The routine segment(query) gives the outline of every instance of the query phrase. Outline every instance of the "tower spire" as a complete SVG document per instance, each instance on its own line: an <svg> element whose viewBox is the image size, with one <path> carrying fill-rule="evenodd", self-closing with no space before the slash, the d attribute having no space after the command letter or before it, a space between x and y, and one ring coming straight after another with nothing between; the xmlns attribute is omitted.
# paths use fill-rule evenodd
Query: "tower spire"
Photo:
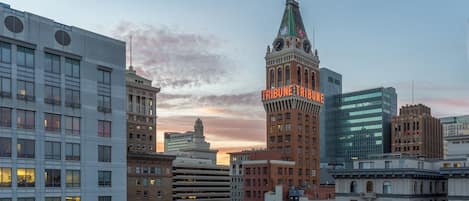
<svg viewBox="0 0 469 201"><path fill-rule="evenodd" d="M129 54L130 60L130 64L129 68L132 72L133 71L132 58L133 54L132 56L132 35L130 35L130 50Z"/></svg>
<svg viewBox="0 0 469 201"><path fill-rule="evenodd" d="M307 38L307 36L299 9L299 4L297 1L293 0L286 0L286 6L281 23L278 33L278 37L283 37L290 36L297 37L301 39Z"/></svg>

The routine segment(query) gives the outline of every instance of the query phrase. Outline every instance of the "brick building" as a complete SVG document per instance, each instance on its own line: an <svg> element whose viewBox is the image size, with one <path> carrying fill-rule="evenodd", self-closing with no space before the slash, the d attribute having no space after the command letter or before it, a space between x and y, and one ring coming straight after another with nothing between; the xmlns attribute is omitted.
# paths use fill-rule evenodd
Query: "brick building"
<svg viewBox="0 0 469 201"><path fill-rule="evenodd" d="M393 116L391 129L392 137L391 141L392 145L391 149L393 153L402 153L414 156L420 156L428 158L443 158L443 142L442 127L439 119L431 116L431 109L425 105L420 104L416 105L406 105L401 108L399 116Z"/></svg>

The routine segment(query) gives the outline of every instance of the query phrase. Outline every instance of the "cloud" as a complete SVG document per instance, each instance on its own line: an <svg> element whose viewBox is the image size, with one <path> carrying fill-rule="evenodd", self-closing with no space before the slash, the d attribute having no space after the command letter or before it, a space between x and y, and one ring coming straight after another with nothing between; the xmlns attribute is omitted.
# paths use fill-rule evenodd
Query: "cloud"
<svg viewBox="0 0 469 201"><path fill-rule="evenodd" d="M132 35L133 60L133 64L139 74L155 81L159 86L164 87L178 88L199 86L205 84L212 84L224 79L229 72L230 64L226 57L213 51L221 44L216 37L189 33L181 33L167 27L158 27L150 25L138 25L127 22L121 22L118 26L113 29L112 33L114 37L127 41Z"/></svg>

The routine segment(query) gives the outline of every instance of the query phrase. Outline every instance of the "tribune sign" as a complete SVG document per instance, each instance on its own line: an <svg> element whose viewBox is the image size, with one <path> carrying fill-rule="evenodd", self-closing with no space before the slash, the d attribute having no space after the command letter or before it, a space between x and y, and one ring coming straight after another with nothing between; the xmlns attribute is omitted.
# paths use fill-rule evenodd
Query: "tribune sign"
<svg viewBox="0 0 469 201"><path fill-rule="evenodd" d="M322 104L324 103L324 94L321 93L317 91L310 89L297 85L291 85L287 86L264 90L262 92L262 100L270 100L284 97L293 96L300 96L305 98Z"/></svg>

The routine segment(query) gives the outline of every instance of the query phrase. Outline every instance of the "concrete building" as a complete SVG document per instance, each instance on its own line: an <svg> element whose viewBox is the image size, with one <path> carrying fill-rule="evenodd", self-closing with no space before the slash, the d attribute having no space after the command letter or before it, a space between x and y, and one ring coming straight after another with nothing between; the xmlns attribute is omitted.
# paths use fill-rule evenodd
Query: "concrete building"
<svg viewBox="0 0 469 201"><path fill-rule="evenodd" d="M319 150L319 111L324 99L323 95L319 92L319 59L317 50L311 50L312 46L307 36L301 16L298 2L293 0L287 0L285 10L277 36L272 45L272 50L268 46L265 58L266 64L266 87L261 94L264 107L267 114L267 149L281 152L282 160L295 162L293 178L293 186L309 188L319 185L319 169L320 165Z"/></svg>
<svg viewBox="0 0 469 201"><path fill-rule="evenodd" d="M469 154L469 115L464 116L447 117L439 119L443 127L444 149L444 157L447 158L462 156Z"/></svg>
<svg viewBox="0 0 469 201"><path fill-rule="evenodd" d="M171 154L183 157L190 158L205 159L212 160L215 165L216 163L216 155L219 150L214 150L210 149L210 143L206 142L205 140L203 122L199 117L195 123L194 127L194 131L188 131L184 133L174 132L165 132L164 152L167 154Z"/></svg>
<svg viewBox="0 0 469 201"><path fill-rule="evenodd" d="M440 170L440 174L444 175L447 179L447 201L465 201L469 200L469 191L467 190L469 187L469 165L468 154L467 156L457 159L445 160L442 165Z"/></svg>
<svg viewBox="0 0 469 201"><path fill-rule="evenodd" d="M443 144L442 127L439 119L431 116L431 109L425 105L419 104L417 105L406 105L401 108L399 116L395 116L392 118L391 131L391 151L394 153L401 153L412 156L417 156L429 158L443 159Z"/></svg>
<svg viewBox="0 0 469 201"><path fill-rule="evenodd" d="M365 159L371 154L378 154L389 153L391 146L390 142L391 138L391 117L397 114L397 95L395 89L391 87L387 88L380 87L372 89L350 92L336 96L336 103L338 103L338 122L336 122L335 136L336 138L336 163L345 163L350 168L352 159Z"/></svg>
<svg viewBox="0 0 469 201"><path fill-rule="evenodd" d="M0 68L0 127L0 200L31 200L40 201L63 200L71 201L88 200L103 200L126 201L126 178L121 175L126 175L126 125L123 117L125 105L125 43L120 41L75 27L62 24L41 16L16 10L5 4L0 4Z"/></svg>
<svg viewBox="0 0 469 201"><path fill-rule="evenodd" d="M173 200L176 201L230 201L230 185L229 166L215 165L212 160L177 157L173 164Z"/></svg>
<svg viewBox="0 0 469 201"><path fill-rule="evenodd" d="M324 104L320 111L320 152L321 168L326 167L332 162L335 162L335 149L336 139L334 135L335 122L338 122L337 110L335 98L338 95L342 94L342 75L327 68L320 68L320 90L324 95Z"/></svg>
<svg viewBox="0 0 469 201"><path fill-rule="evenodd" d="M243 189L244 184L243 175L244 175L242 162L250 160L250 156L252 152L256 152L256 150L252 150L250 151L244 151L232 153L230 153L230 166L231 188L231 201L243 201L244 195L244 187ZM262 150L257 150L260 151Z"/></svg>
<svg viewBox="0 0 469 201"><path fill-rule="evenodd" d="M443 201L447 199L448 184L446 178L440 173L441 161L427 161L419 159L405 158L401 158L397 157L389 157L380 159L364 160L360 160L354 161L353 169L334 170L333 174L336 180L336 201L348 201L352 200L361 201L368 201L372 200L377 201L415 201L419 200L430 201Z"/></svg>

